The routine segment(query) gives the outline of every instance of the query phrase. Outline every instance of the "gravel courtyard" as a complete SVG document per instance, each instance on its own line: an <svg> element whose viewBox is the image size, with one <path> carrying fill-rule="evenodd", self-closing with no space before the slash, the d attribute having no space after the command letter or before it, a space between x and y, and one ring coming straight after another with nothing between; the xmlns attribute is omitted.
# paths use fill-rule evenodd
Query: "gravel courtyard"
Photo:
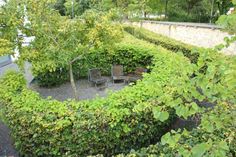
<svg viewBox="0 0 236 157"><path fill-rule="evenodd" d="M85 79L81 79L76 82L77 89L79 94L79 99L81 100L92 99L98 97L106 97L109 92L113 92L118 91L128 85L126 83L120 82L113 84L109 77L106 77L107 81L108 79L107 87L102 89L98 88L100 87L97 88ZM63 101L70 98L73 98L73 95L71 86L70 82L68 82L66 83L61 85L57 87L50 88L40 87L36 84L35 83L31 84L30 88L33 90L37 91L42 97L46 98L49 96L60 101Z"/></svg>

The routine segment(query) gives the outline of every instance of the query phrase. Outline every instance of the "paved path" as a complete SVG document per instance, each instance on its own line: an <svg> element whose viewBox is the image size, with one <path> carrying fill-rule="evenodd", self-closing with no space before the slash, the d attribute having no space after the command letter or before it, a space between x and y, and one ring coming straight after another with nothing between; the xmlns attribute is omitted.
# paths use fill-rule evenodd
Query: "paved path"
<svg viewBox="0 0 236 157"><path fill-rule="evenodd" d="M25 62L24 68L25 72L24 73L27 84L28 85L29 85L31 81L32 81L34 77L33 76L30 67L31 69L31 64L27 62ZM18 66L14 63L12 63L5 66L1 67L0 68L0 77L4 75L6 72L10 70L15 71L19 71L19 70Z"/></svg>
<svg viewBox="0 0 236 157"><path fill-rule="evenodd" d="M0 77L4 75L8 70L14 70L18 71L19 69L16 64L12 63L5 66L1 67L0 68Z"/></svg>
<svg viewBox="0 0 236 157"><path fill-rule="evenodd" d="M18 154L14 147L13 142L13 141L10 136L10 131L8 127L0 120L0 157L18 157Z"/></svg>
<svg viewBox="0 0 236 157"><path fill-rule="evenodd" d="M8 127L2 122L1 117L0 119L0 157L18 157L17 151L15 149L13 143L13 141L10 136L10 131ZM14 70L18 71L19 70L17 66L17 65L12 63L2 67L0 67L0 77L4 75L4 73L8 70Z"/></svg>

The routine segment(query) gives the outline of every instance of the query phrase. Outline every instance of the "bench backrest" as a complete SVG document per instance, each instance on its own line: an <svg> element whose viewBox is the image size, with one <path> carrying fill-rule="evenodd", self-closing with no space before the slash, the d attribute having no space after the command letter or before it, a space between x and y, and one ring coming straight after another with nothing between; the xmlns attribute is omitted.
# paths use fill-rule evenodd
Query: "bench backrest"
<svg viewBox="0 0 236 157"><path fill-rule="evenodd" d="M111 72L112 70L112 76L123 76L124 74L123 70L123 66L121 65L113 65L112 68Z"/></svg>

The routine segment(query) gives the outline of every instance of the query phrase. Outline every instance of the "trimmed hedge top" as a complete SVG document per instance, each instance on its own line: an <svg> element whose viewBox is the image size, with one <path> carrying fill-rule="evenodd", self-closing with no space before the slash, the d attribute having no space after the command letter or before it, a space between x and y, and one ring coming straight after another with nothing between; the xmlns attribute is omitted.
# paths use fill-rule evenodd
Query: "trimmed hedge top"
<svg viewBox="0 0 236 157"><path fill-rule="evenodd" d="M154 33L146 29L132 26L126 25L124 26L124 30L131 34L139 39L142 39L154 44L159 45L173 52L181 52L187 57L194 63L196 63L199 55L199 51L201 48L184 43L159 34Z"/></svg>

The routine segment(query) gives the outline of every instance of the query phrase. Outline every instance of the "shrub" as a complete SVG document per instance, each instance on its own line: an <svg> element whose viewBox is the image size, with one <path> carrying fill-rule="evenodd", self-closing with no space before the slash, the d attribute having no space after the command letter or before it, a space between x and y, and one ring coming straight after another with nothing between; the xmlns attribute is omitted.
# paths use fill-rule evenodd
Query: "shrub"
<svg viewBox="0 0 236 157"><path fill-rule="evenodd" d="M234 157L236 153L235 151L236 143L235 129L236 95L234 94L236 89L236 77L236 57L226 57L213 50L199 50L198 51L199 56L197 62L189 69L193 75L192 75L185 80L184 76L188 76L182 74L187 71L186 67L179 67L185 71L176 71L176 69L168 70L167 65L169 63L161 64L165 58L158 57L154 59L155 66L153 68L151 76L144 78L152 80L154 75L159 75L162 77L155 77L158 79L158 83L160 84L167 80L164 76L166 76L171 80L168 85L162 86L163 94L155 99L158 102L165 102L164 108L165 107L175 108L176 115L185 119L192 115L200 121L200 125L192 130L173 130L162 136L161 141L142 149L134 150L127 154L124 153L116 156L119 157L137 157L160 156L167 156L171 157L180 156L186 157L193 156L214 156L218 157L225 156ZM100 154L95 157L101 157L104 155ZM180 73L183 77L177 77ZM174 75L168 75L168 73L172 73ZM177 63L182 61L176 60Z"/></svg>
<svg viewBox="0 0 236 157"><path fill-rule="evenodd" d="M197 50L200 49L200 48L190 45L181 42L162 35L157 34L142 28L135 27L126 25L125 27L124 25L124 30L136 37L140 39L142 39L154 44L159 45L165 48L174 52L181 52L187 57L194 63L196 63L199 55Z"/></svg>
<svg viewBox="0 0 236 157"><path fill-rule="evenodd" d="M235 118L234 114L236 111L235 105L224 103L219 103L217 107L203 114L201 125L197 128L189 132L185 130L183 131L173 131L170 133L168 133L162 137L162 142L159 142L146 148L143 148L137 151L132 151L128 154L124 155L124 154L117 155L117 157L126 157L161 156L167 156L171 157L180 156L206 156L223 157L221 156L234 157L236 154L235 146L236 148L235 123L234 125Z"/></svg>
<svg viewBox="0 0 236 157"><path fill-rule="evenodd" d="M0 89L0 93L1 95L4 99L8 97L7 93L11 93L21 91L21 90L26 84L26 82L23 75L15 72L16 71L8 71L6 75L5 73L5 77L1 78L0 83L2 85Z"/></svg>
<svg viewBox="0 0 236 157"><path fill-rule="evenodd" d="M68 68L56 68L58 69L54 69L56 70L51 72L50 71L46 71L42 73L39 72L35 78L35 79L39 85L39 86L46 87L51 87L63 84L64 83L69 80Z"/></svg>
<svg viewBox="0 0 236 157"><path fill-rule="evenodd" d="M152 57L148 51L149 51L144 44L134 46L132 42L133 38L129 37L131 36L127 34L123 42L117 44L114 50L101 49L97 49L90 52L84 55L82 59L75 63L73 67L74 75L76 78L83 77L87 77L88 73L88 69L95 68L100 68L104 76L105 75L111 75L111 66L114 64L120 64L124 66L125 73L128 73L134 71L136 67L146 67L152 63ZM37 81L38 81L39 85L44 86L54 86L59 85L69 80L69 75L67 67L58 67L55 71L49 72L51 71L47 71L39 72L35 71Z"/></svg>

